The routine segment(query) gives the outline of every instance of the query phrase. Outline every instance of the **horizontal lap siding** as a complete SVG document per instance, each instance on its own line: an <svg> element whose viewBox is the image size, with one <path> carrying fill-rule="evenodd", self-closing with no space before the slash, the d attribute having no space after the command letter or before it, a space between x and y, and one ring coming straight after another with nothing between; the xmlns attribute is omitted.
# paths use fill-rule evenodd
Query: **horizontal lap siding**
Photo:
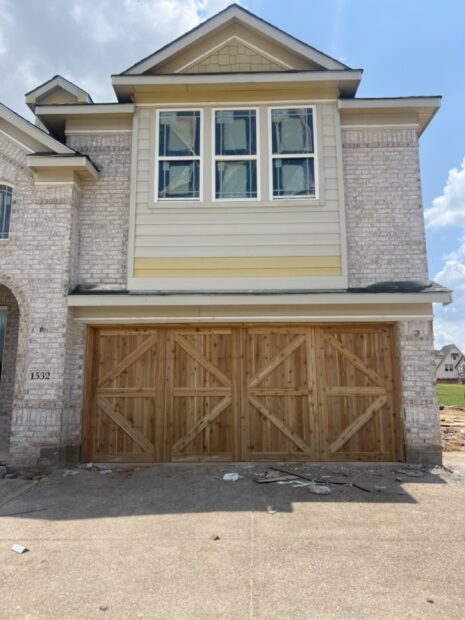
<svg viewBox="0 0 465 620"><path fill-rule="evenodd" d="M154 192L155 110L139 109L136 185L135 241L134 245L135 269L133 275L137 278L151 278L166 275L170 272L166 260L180 258L212 259L223 258L261 258L270 260L274 257L301 257L305 259L316 259L320 269L310 272L303 266L288 274L299 276L314 275L341 276L341 235L339 186L337 175L336 112L334 104L317 105L317 142L318 146L319 200L275 202L269 201L268 138L265 132L268 122L268 105L260 108L260 136L262 167L261 200L257 202L217 203L211 201L211 160L204 157L204 201L200 203L154 204ZM173 263L171 273L173 277L185 277L212 276L215 268L215 276L233 276L248 277L247 264L238 273L226 268L222 271L212 263L207 266L204 274L199 274L197 265L194 260L190 270L188 262L181 273ZM154 275L153 271L140 269L140 259L163 259L163 269L168 268L167 273ZM280 268L274 273L272 269L265 274L279 277L285 273ZM250 277L259 275L253 262L250 266ZM207 126L210 109L204 111L204 121ZM329 267L327 257L338 260ZM205 149L210 150L210 144L205 144Z"/></svg>

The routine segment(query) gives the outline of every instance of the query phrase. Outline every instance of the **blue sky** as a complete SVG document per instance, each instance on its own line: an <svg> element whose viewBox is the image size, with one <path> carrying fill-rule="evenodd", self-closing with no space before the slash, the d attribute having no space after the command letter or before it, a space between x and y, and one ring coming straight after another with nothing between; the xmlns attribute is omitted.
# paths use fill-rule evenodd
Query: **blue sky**
<svg viewBox="0 0 465 620"><path fill-rule="evenodd" d="M464 42L465 0L283 0L242 0L242 5L282 29L353 67L365 69L358 96L443 95L443 106L421 139L422 184L427 223L430 275L455 289L454 303L446 308L436 308L436 333L438 346L454 341L465 351L465 168L460 167L465 158L465 47ZM0 0L0 100L25 116L31 115L24 104L23 94L58 72L88 90L96 101L113 100L109 74L122 70L228 5L229 0L65 0Z"/></svg>

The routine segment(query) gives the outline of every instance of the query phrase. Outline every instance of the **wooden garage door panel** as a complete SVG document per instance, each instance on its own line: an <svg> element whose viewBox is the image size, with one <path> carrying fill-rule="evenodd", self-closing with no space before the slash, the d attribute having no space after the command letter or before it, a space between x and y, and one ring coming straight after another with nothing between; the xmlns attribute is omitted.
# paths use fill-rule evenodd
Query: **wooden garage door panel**
<svg viewBox="0 0 465 620"><path fill-rule="evenodd" d="M247 459L267 459L274 458L305 459L310 460L318 458L317 432L312 423L314 419L310 411L312 405L310 395L313 389L308 380L308 329L302 328L250 328L247 333L246 360L246 398L248 422Z"/></svg>
<svg viewBox="0 0 465 620"><path fill-rule="evenodd" d="M141 398L97 398L96 421L95 454L102 460L139 461L152 461L155 457L155 451L153 443L155 420L155 404L153 399Z"/></svg>
<svg viewBox="0 0 465 620"><path fill-rule="evenodd" d="M392 455L392 417L384 395L374 397L333 397L327 399L325 409L327 413L326 418L327 456L328 460L386 460Z"/></svg>
<svg viewBox="0 0 465 620"><path fill-rule="evenodd" d="M163 426L160 398L160 382L162 385L163 366L160 362L158 330L100 330L93 339L94 376L89 435L88 441L92 444L93 460L110 461L149 461L163 459L162 435L158 433Z"/></svg>
<svg viewBox="0 0 465 620"><path fill-rule="evenodd" d="M171 369L172 383L169 405L171 425L170 430L170 447L172 460L232 460L236 457L237 441L237 387L232 384L236 382L238 358L236 343L237 330L230 328L193 328L175 330L171 336L173 343L169 350L173 356L168 362Z"/></svg>
<svg viewBox="0 0 465 620"><path fill-rule="evenodd" d="M320 375L319 381L322 398L322 458L329 460L391 460L397 458L394 401L394 387L390 330L382 326L360 327L349 326L344 328L324 328L320 331L319 342Z"/></svg>

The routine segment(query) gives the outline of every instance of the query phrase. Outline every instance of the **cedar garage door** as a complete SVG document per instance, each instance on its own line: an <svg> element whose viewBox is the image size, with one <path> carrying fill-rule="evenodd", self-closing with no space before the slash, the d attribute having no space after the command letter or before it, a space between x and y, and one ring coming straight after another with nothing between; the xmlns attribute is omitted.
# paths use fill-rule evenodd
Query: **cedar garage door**
<svg viewBox="0 0 465 620"><path fill-rule="evenodd" d="M193 326L89 329L83 447L83 460L131 462L297 460L329 461L348 460L399 460L403 456L396 387L395 352L393 325L372 325L304 326Z"/></svg>

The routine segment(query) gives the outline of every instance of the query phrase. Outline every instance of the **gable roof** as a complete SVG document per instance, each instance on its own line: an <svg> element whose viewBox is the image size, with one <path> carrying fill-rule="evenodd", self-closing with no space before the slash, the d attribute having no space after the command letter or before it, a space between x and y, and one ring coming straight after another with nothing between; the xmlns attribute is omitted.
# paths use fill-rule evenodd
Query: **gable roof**
<svg viewBox="0 0 465 620"><path fill-rule="evenodd" d="M31 153L39 150L59 154L76 154L75 150L65 145L54 138L40 128L33 124L0 102L0 122L3 121L12 128L10 132L0 126L0 131L5 134Z"/></svg>
<svg viewBox="0 0 465 620"><path fill-rule="evenodd" d="M257 31L315 64L323 69L334 70L342 70L351 69L348 66L294 37L236 4L233 4L202 23L185 34L128 68L119 75L140 75L150 70L157 65L183 50L208 34L229 22L237 21Z"/></svg>
<svg viewBox="0 0 465 620"><path fill-rule="evenodd" d="M27 106L33 111L38 99L42 99L55 92L61 90L75 98L75 103L93 103L91 96L85 91L74 83L59 75L56 75L25 94Z"/></svg>

